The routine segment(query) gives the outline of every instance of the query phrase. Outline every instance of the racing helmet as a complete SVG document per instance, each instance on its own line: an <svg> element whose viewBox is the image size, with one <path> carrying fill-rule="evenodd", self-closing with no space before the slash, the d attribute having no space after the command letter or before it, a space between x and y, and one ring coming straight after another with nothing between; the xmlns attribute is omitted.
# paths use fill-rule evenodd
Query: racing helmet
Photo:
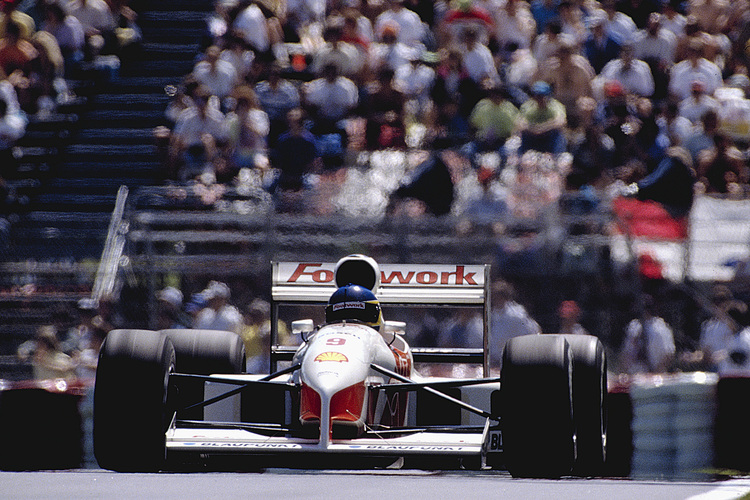
<svg viewBox="0 0 750 500"><path fill-rule="evenodd" d="M337 287L342 287L348 284L355 284L360 285L370 290L376 294L382 277L377 262L372 258L368 256L360 254L352 254L342 258L337 262L334 272L335 282Z"/></svg>
<svg viewBox="0 0 750 500"><path fill-rule="evenodd" d="M373 292L362 286L353 284L348 284L337 289L331 296L325 311L327 324L347 320L353 320L358 321L375 328L379 328L382 324L382 315L379 302Z"/></svg>

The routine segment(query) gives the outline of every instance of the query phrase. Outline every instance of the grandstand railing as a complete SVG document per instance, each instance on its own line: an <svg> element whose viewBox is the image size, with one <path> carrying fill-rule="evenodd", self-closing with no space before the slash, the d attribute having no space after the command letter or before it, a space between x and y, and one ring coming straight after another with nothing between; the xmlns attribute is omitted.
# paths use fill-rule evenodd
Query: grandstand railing
<svg viewBox="0 0 750 500"><path fill-rule="evenodd" d="M92 298L98 300L113 293L117 284L118 270L125 246L128 229L128 222L123 220L129 191L127 186L121 186L118 191L115 205L109 225L103 252L99 264L92 289Z"/></svg>

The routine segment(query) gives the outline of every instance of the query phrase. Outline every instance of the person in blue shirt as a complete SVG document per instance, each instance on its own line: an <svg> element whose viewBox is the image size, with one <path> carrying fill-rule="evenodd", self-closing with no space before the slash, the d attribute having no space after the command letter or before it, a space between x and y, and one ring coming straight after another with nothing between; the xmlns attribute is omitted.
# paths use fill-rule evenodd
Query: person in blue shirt
<svg viewBox="0 0 750 500"><path fill-rule="evenodd" d="M304 175L312 171L319 156L316 146L315 138L311 132L304 127L303 112L299 107L287 112L288 129L281 134L271 152L271 164L280 171L277 181L272 188L273 193L279 190L290 191L298 191L302 189Z"/></svg>

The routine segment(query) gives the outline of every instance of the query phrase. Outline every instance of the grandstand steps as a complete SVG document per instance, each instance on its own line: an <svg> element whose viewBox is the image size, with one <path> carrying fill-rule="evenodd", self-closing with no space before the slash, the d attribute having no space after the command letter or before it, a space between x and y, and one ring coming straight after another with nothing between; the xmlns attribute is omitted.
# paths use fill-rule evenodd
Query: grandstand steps
<svg viewBox="0 0 750 500"><path fill-rule="evenodd" d="M69 111L62 112L60 108L56 113L41 117L38 115L33 115L29 117L29 122L27 126L27 133L36 131L45 132L53 132L62 133L69 132L76 128L79 116L78 112L83 111L83 104L77 112Z"/></svg>
<svg viewBox="0 0 750 500"><path fill-rule="evenodd" d="M98 95L92 100L97 110L110 110L117 111L124 110L139 111L144 110L148 111L156 109L165 109L169 102L170 98L162 89L158 94L129 93L110 93Z"/></svg>
<svg viewBox="0 0 750 500"><path fill-rule="evenodd" d="M88 113L81 117L80 125L81 129L104 128L152 128L165 123L166 119L164 115L164 110L116 110L118 111L108 109L102 110L97 109Z"/></svg>
<svg viewBox="0 0 750 500"><path fill-rule="evenodd" d="M166 12L170 13L179 11L208 12L212 10L214 4L209 0L160 0L157 2L145 2L142 0L136 0L142 3L141 8L138 8L138 5L134 6L140 13L139 20L140 25L140 17L144 16L148 12Z"/></svg>
<svg viewBox="0 0 750 500"><path fill-rule="evenodd" d="M197 55L200 51L200 43L176 43L154 42L148 42L143 44L143 59L149 61L163 61L167 60L176 61L195 61Z"/></svg>
<svg viewBox="0 0 750 500"><path fill-rule="evenodd" d="M72 145L65 151L65 159L72 162L86 163L90 163L93 171L99 170L101 164L108 164L126 160L131 161L147 161L155 158L156 150L156 146L149 144L111 144L78 144Z"/></svg>
<svg viewBox="0 0 750 500"><path fill-rule="evenodd" d="M141 186L149 185L153 183L153 179L145 178L138 179L131 177L115 177L108 176L100 178L88 178L84 179L76 178L56 178L49 181L47 185L48 189L52 189L59 194L75 194L83 196L92 195L109 195L124 185L132 189Z"/></svg>
<svg viewBox="0 0 750 500"><path fill-rule="evenodd" d="M15 248L23 249L23 254L15 256L19 258L32 258L37 261L76 261L92 258L101 253L102 243L106 237L109 221L109 215L102 212L73 212L71 208L80 208L73 198L66 202L64 195L42 194L40 204L48 211L38 211L23 215L13 231L12 242ZM67 277L58 284L67 284ZM95 195L94 198L103 198L107 196ZM112 199L107 199L106 203L113 203ZM64 215L64 217L50 215Z"/></svg>
<svg viewBox="0 0 750 500"><path fill-rule="evenodd" d="M79 145L96 145L100 144L121 145L142 145L151 142L153 134L152 129L148 128L104 128L100 129L89 129L83 130L77 135L76 140Z"/></svg>
<svg viewBox="0 0 750 500"><path fill-rule="evenodd" d="M169 60L167 64L162 60L158 60L141 62L136 66L123 68L120 73L124 76L147 76L151 77L179 75L184 75L191 72L195 63L191 60Z"/></svg>
<svg viewBox="0 0 750 500"><path fill-rule="evenodd" d="M49 170L50 167L56 165L60 160L60 154L61 148L57 147L25 146L19 146L14 149L14 155L20 164L19 171L32 170L30 171L45 170Z"/></svg>
<svg viewBox="0 0 750 500"><path fill-rule="evenodd" d="M178 26L169 26L162 28L155 28L152 30L144 30L144 35L147 36L150 41L158 43L168 43L172 42L177 43L185 43L185 41L195 42L199 42L201 38L201 33L196 31L196 27L176 25Z"/></svg>
<svg viewBox="0 0 750 500"><path fill-rule="evenodd" d="M144 33L145 40L152 40L152 37L147 34L153 31L158 31L163 28L178 27L191 28L194 32L200 32L204 29L207 14L211 6L209 2L208 9L203 8L193 9L185 9L184 6L166 11L158 10L150 10L141 14L138 18L138 25Z"/></svg>
<svg viewBox="0 0 750 500"><path fill-rule="evenodd" d="M156 175L161 170L161 165L155 158L147 160L139 161L125 160L104 165L100 164L94 168L90 162L66 162L65 165L57 170L56 175L57 179L67 178L71 178L85 181L96 178L96 173L100 177L106 178L113 177L127 178L132 180L139 179L147 179Z"/></svg>
<svg viewBox="0 0 750 500"><path fill-rule="evenodd" d="M170 85L174 85L180 82L185 74L176 74L172 76L124 76L111 83L107 88L107 93L115 93L122 94L126 93L135 94L163 94L166 86Z"/></svg>
<svg viewBox="0 0 750 500"><path fill-rule="evenodd" d="M49 145L58 144L65 140L69 137L69 133L65 131L49 130L32 130L27 131L23 137L17 141L16 145L20 147L34 147L40 145Z"/></svg>
<svg viewBox="0 0 750 500"><path fill-rule="evenodd" d="M37 208L48 210L67 211L72 211L76 210L98 212L108 212L114 204L116 199L116 193L99 194L79 193L74 194L55 192L40 193L36 198L36 202ZM103 239L101 247L103 248Z"/></svg>

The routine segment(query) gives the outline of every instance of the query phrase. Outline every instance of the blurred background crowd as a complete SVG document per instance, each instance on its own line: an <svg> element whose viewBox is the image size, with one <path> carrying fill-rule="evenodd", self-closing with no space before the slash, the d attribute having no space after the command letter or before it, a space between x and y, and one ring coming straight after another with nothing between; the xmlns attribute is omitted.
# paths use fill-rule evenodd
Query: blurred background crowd
<svg viewBox="0 0 750 500"><path fill-rule="evenodd" d="M748 10L745 2L703 1L584 1L462 0L429 2L416 0L278 2L269 1L217 2L215 13L206 21L205 52L197 57L194 69L175 90L167 115L174 125L154 131L162 142L168 177L178 181L197 179L205 184L238 182L240 171L279 198L282 209L300 209L282 201L307 188L342 182L336 171L352 162L352 152L412 148L456 151L474 170L483 185L498 179L509 162L533 179L548 170L546 194L588 186L663 202L673 214L683 215L690 209L694 191L744 196L748 179L746 155L750 118L746 51ZM441 215L451 209L440 181L433 179L429 186L402 186L392 197L422 201L418 209ZM545 156L528 152L552 154L551 165L543 165Z"/></svg>

